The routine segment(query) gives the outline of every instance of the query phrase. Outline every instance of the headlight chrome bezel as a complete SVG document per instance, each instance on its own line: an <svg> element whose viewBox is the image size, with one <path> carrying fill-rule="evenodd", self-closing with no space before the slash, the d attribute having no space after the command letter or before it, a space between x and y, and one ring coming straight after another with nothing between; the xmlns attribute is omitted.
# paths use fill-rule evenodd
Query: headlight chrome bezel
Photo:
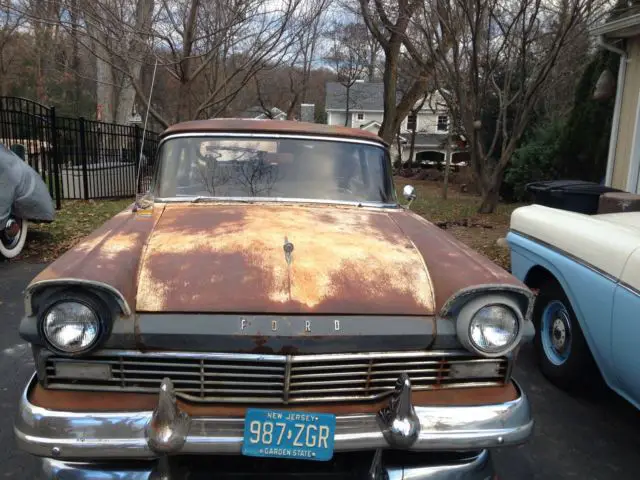
<svg viewBox="0 0 640 480"><path fill-rule="evenodd" d="M42 309L38 323L38 327L40 335L49 349L58 354L71 357L84 355L96 349L108 333L110 316L109 311L99 298L94 298L93 295L82 292L70 293L60 296L49 303ZM75 303L83 306L89 309L95 317L97 330L95 337L87 346L79 350L72 351L66 350L54 342L47 333L45 323L49 314L53 308L66 303Z"/></svg>
<svg viewBox="0 0 640 480"><path fill-rule="evenodd" d="M481 295L470 300L461 307L456 320L456 329L458 338L464 347L473 352L484 357L493 358L505 356L519 345L523 336L524 326L524 318L518 303L513 299L508 296L496 294L490 294L486 295ZM471 331L472 323L476 315L484 308L491 306L498 306L509 309L513 314L516 320L516 325L517 331L511 342L506 345L502 348L489 350L482 348L475 343L472 338Z"/></svg>

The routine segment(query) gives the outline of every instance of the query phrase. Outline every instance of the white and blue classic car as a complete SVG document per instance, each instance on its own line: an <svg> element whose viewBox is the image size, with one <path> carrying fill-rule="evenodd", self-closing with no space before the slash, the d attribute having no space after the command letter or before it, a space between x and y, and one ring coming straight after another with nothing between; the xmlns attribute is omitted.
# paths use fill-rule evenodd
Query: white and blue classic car
<svg viewBox="0 0 640 480"><path fill-rule="evenodd" d="M640 409L640 212L587 215L536 205L517 208L512 215L510 229L507 239L511 249L512 273L538 293L533 314L536 329L535 344L542 372L552 381L562 387L576 387L594 380L590 375L596 365L609 387Z"/></svg>

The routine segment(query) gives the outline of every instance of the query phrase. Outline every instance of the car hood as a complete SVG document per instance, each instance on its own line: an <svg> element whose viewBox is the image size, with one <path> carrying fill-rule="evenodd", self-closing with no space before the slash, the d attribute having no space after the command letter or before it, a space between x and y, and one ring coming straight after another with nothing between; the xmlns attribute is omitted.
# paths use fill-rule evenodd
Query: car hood
<svg viewBox="0 0 640 480"><path fill-rule="evenodd" d="M293 314L301 313L324 314L368 314L431 315L435 313L434 289L424 260L412 242L384 210L341 206L329 206L258 204L168 204L150 234L141 259L138 278L136 310L142 312L225 312Z"/></svg>

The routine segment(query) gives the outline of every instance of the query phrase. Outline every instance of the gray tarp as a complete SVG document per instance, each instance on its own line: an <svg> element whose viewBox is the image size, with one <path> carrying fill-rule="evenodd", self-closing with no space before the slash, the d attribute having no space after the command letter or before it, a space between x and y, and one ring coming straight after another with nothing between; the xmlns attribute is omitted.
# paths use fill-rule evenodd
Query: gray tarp
<svg viewBox="0 0 640 480"><path fill-rule="evenodd" d="M4 229L7 220L10 214L28 220L53 221L55 212L53 202L46 186L38 173L19 157L0 143L0 229Z"/></svg>

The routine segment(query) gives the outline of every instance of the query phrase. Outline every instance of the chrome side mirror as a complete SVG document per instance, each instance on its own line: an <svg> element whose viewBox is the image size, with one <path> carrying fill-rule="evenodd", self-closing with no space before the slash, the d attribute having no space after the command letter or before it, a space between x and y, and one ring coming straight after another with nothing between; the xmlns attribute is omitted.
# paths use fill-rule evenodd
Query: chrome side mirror
<svg viewBox="0 0 640 480"><path fill-rule="evenodd" d="M417 195L413 186L409 185L405 185L403 189L403 195L408 202L407 208L411 206L412 201L416 199Z"/></svg>

